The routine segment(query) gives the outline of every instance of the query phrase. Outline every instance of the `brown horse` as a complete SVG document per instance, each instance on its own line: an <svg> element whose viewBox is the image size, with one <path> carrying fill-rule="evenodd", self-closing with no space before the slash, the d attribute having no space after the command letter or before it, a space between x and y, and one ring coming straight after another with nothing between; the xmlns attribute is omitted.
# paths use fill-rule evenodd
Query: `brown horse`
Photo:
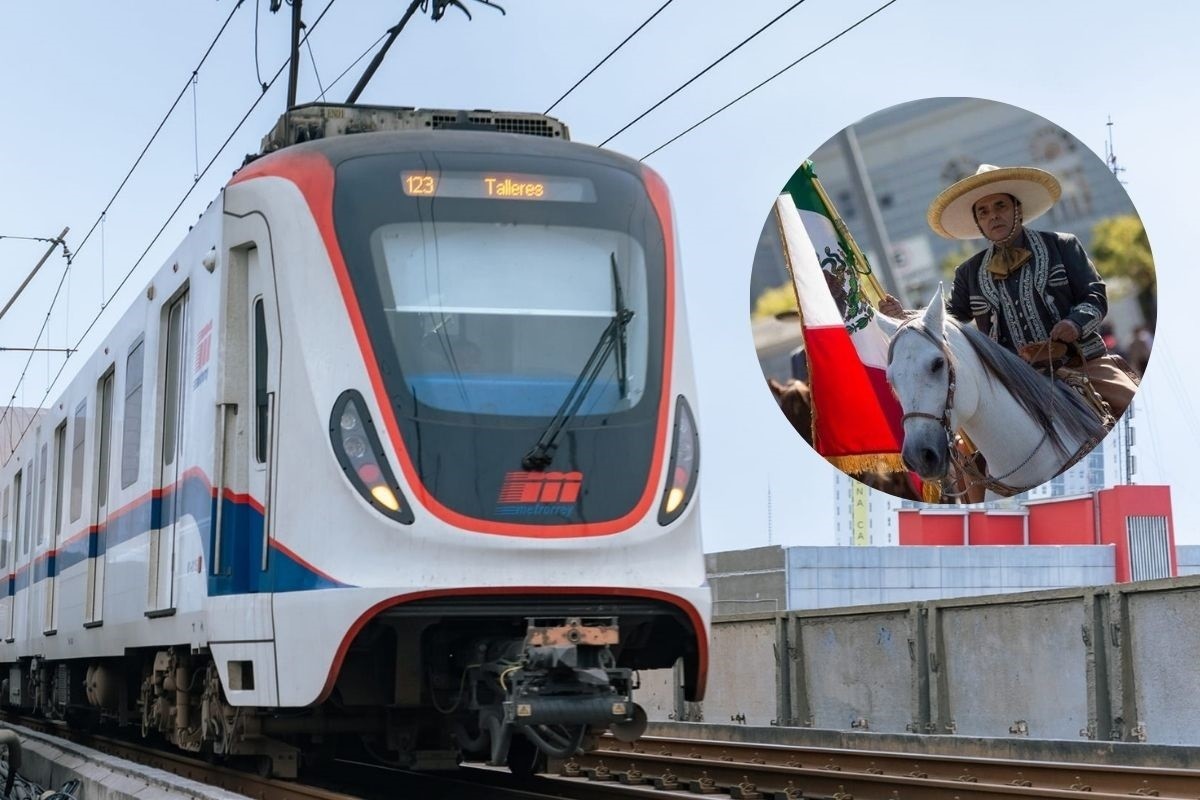
<svg viewBox="0 0 1200 800"><path fill-rule="evenodd" d="M808 445L813 446L811 389L802 381L793 379L785 384L773 378L767 378L768 385L782 412ZM921 501L922 499L912 485L907 474L881 470L857 474L853 477L871 488L885 492L901 499Z"/></svg>

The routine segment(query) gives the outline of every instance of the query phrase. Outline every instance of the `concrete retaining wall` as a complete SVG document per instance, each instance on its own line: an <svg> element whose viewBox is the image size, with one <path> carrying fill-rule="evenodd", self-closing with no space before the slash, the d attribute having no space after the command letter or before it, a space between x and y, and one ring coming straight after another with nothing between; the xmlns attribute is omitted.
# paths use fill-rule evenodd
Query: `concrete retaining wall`
<svg viewBox="0 0 1200 800"><path fill-rule="evenodd" d="M808 727L834 730L1044 739L1142 742L1200 746L1200 575L1166 580L966 598L718 618L714 625L708 696L702 704L683 704L676 675L659 674L644 682L640 699L652 719Z"/></svg>

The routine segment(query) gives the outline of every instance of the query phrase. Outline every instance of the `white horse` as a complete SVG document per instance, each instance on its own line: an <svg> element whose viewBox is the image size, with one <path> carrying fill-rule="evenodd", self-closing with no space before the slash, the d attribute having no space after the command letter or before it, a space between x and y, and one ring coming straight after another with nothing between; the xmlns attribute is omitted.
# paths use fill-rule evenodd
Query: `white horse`
<svg viewBox="0 0 1200 800"><path fill-rule="evenodd" d="M986 458L988 475L974 475L993 495L1010 496L1042 484L1079 460L1105 436L1106 427L1075 392L1049 379L973 327L947 317L940 288L922 315L902 322L879 316L879 325L891 337L887 376L904 412L902 457L907 466L926 480L944 479L952 461L970 476L974 465L952 446L953 432L962 430Z"/></svg>

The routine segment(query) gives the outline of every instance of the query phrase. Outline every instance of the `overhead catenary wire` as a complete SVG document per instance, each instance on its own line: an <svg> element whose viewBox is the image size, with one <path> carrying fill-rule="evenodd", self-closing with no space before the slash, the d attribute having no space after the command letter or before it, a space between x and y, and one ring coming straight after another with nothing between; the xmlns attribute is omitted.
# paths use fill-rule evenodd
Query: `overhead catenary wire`
<svg viewBox="0 0 1200 800"><path fill-rule="evenodd" d="M61 246L63 258L69 263L70 253L64 241L65 236L69 231L69 227L65 227L56 239L50 240L50 246L26 279L16 291L0 313L0 318L6 313L53 252ZM18 395L23 389L24 380L36 350L31 350L7 406L0 416L0 425L8 418ZM45 322L34 344L35 349L40 342L41 334L46 330ZM50 310L47 311L47 322L48 322Z"/></svg>
<svg viewBox="0 0 1200 800"><path fill-rule="evenodd" d="M310 41L306 37L305 41L313 68L318 87L321 91L321 96L325 95L325 90L322 84L317 65Z"/></svg>
<svg viewBox="0 0 1200 800"><path fill-rule="evenodd" d="M635 36L666 8L674 0L667 0L611 51L547 108L543 113L548 114L560 103Z"/></svg>
<svg viewBox="0 0 1200 800"><path fill-rule="evenodd" d="M67 254L67 266L47 310L46 318L34 343L36 347L47 327L56 302L61 292L62 286L69 272L70 263L76 258L86 245L136 170L193 83L195 77L203 66L228 27L234 15L243 4L245 0L238 0L209 44L200 60L189 75L187 80L122 180L72 254ZM4 421L11 409L35 353L31 353L24 366L11 400L0 416L0 422Z"/></svg>
<svg viewBox="0 0 1200 800"><path fill-rule="evenodd" d="M651 106L599 144L602 147L648 115L740 49L798 7L807 0L797 0L793 4L703 69L667 95Z"/></svg>
<svg viewBox="0 0 1200 800"><path fill-rule="evenodd" d="M828 39L753 87L711 113L702 119L641 157L640 162L645 160L715 117L748 96L832 43L836 41L866 22L896 2L897 0L888 1L854 23Z"/></svg>
<svg viewBox="0 0 1200 800"><path fill-rule="evenodd" d="M386 31L381 35L348 66L339 74L329 86L324 89L318 98L318 102L324 100L325 94L341 81L346 75L386 38L390 35L390 31Z"/></svg>
<svg viewBox="0 0 1200 800"><path fill-rule="evenodd" d="M199 184L198 178L189 187L183 196L138 258L125 274L110 296L109 301L116 296L136 271ZM205 176L241 129L265 96L265 91L254 101L200 173L200 180ZM44 406L46 400L64 371L69 360L69 354L48 384L38 406ZM103 315L104 308L95 314L85 330L77 339L72 349L77 350ZM318 26L336 0L329 0L317 19L307 28L301 43L305 41ZM32 416L12 446L12 452L3 455L6 463L19 446L36 418ZM279 68L268 84L268 91L288 67L291 60L290 55Z"/></svg>
<svg viewBox="0 0 1200 800"><path fill-rule="evenodd" d="M168 110L111 197L102 210L101 213L75 249L75 257L84 248L103 218L122 191L167 122L192 85L194 77L200 70L231 22L233 16L243 4L245 0L238 0L195 67L189 74L187 79Z"/></svg>

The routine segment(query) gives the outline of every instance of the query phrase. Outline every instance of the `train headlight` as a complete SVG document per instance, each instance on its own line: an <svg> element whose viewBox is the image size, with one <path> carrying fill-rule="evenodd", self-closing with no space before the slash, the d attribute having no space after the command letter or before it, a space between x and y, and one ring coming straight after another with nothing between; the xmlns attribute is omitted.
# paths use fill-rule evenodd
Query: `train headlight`
<svg viewBox="0 0 1200 800"><path fill-rule="evenodd" d="M668 479L658 517L659 524L665 525L675 520L687 506L694 494L698 476L699 458L699 444L696 426L689 405L681 394L677 399L671 456L668 468Z"/></svg>
<svg viewBox="0 0 1200 800"><path fill-rule="evenodd" d="M330 437L334 452L343 470L354 487L372 506L390 518L405 524L413 523L412 511L405 501L381 447L380 441L361 394L354 390L347 390L335 401L330 420Z"/></svg>

